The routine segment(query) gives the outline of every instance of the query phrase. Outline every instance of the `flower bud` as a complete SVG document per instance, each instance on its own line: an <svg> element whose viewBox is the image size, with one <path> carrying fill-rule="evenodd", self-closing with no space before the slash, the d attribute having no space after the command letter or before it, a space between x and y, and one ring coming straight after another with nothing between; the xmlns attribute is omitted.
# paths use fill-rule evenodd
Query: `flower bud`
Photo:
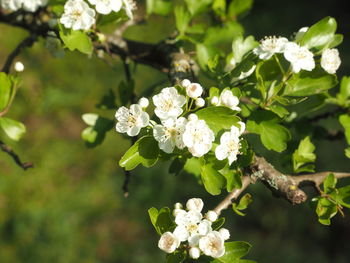
<svg viewBox="0 0 350 263"><path fill-rule="evenodd" d="M192 198L188 200L186 204L186 208L189 210L198 211L196 212L201 212L203 208L204 204L202 200L199 198Z"/></svg>
<svg viewBox="0 0 350 263"><path fill-rule="evenodd" d="M203 92L203 89L201 85L197 83L192 83L186 87L186 92L188 96L195 99L201 96Z"/></svg>
<svg viewBox="0 0 350 263"><path fill-rule="evenodd" d="M193 248L190 248L189 252L189 256L193 259L198 259L200 257L200 253L201 253L199 248L195 247L191 247Z"/></svg>
<svg viewBox="0 0 350 263"><path fill-rule="evenodd" d="M198 116L195 114L191 114L188 116L188 120L190 121L194 121L198 120Z"/></svg>
<svg viewBox="0 0 350 263"><path fill-rule="evenodd" d="M184 79L181 83L182 86L186 88L190 85L191 85L191 81L187 79Z"/></svg>
<svg viewBox="0 0 350 263"><path fill-rule="evenodd" d="M182 209L183 207L183 205L182 204L178 202L178 204L177 202L174 206L175 209Z"/></svg>
<svg viewBox="0 0 350 263"><path fill-rule="evenodd" d="M202 98L197 98L195 101L196 106L199 107L203 107L205 104L205 100Z"/></svg>
<svg viewBox="0 0 350 263"><path fill-rule="evenodd" d="M19 72L23 72L24 68L24 66L22 62L19 61L15 63L14 67L15 71Z"/></svg>
<svg viewBox="0 0 350 263"><path fill-rule="evenodd" d="M173 216L175 217L180 213L182 213L182 211L185 212L185 210L177 208L176 207L173 211Z"/></svg>
<svg viewBox="0 0 350 263"><path fill-rule="evenodd" d="M214 211L210 210L206 213L205 217L206 219L212 222L216 221L218 217L217 213Z"/></svg>
<svg viewBox="0 0 350 263"><path fill-rule="evenodd" d="M217 232L219 232L223 239L226 240L230 238L230 233L227 229L223 228L222 228Z"/></svg>
<svg viewBox="0 0 350 263"><path fill-rule="evenodd" d="M218 105L219 101L219 98L217 96L213 96L211 100L211 104L215 106Z"/></svg>
<svg viewBox="0 0 350 263"><path fill-rule="evenodd" d="M180 242L177 237L170 232L165 232L161 237L158 243L158 246L159 248L167 253L173 253L177 248L180 244Z"/></svg>
<svg viewBox="0 0 350 263"><path fill-rule="evenodd" d="M147 98L143 97L139 100L138 104L142 107L140 108L147 108L149 105L149 100Z"/></svg>

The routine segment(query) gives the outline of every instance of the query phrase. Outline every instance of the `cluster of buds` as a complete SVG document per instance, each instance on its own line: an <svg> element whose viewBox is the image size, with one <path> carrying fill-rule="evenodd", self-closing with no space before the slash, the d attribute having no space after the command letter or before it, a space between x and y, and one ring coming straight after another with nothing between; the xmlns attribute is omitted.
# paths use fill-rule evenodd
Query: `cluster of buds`
<svg viewBox="0 0 350 263"><path fill-rule="evenodd" d="M173 232L166 232L162 234L158 243L158 247L167 253L172 253L179 249L185 249L190 257L194 259L198 258L203 254L215 258L219 258L225 254L225 248L224 244L225 240L229 239L230 235L229 231L227 229L223 228L216 230L212 230L212 223L218 219L218 216L216 212L209 210L204 216L201 212L204 206L203 201L199 198L192 198L187 201L185 210L180 203L175 204L175 207L173 211L173 215L175 219L176 227Z"/></svg>

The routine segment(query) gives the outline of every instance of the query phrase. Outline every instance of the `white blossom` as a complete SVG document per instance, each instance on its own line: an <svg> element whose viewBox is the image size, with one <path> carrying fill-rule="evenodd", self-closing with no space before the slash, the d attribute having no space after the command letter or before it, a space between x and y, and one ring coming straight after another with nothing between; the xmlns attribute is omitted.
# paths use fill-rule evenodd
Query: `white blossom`
<svg viewBox="0 0 350 263"><path fill-rule="evenodd" d="M200 157L207 153L212 148L212 143L215 139L213 131L209 128L204 120L195 119L187 122L185 130L183 134L183 140L184 144L188 147L189 152L196 157Z"/></svg>
<svg viewBox="0 0 350 263"><path fill-rule="evenodd" d="M229 230L226 229L226 228L222 228L218 231L224 240L228 240L230 238L230 234Z"/></svg>
<svg viewBox="0 0 350 263"><path fill-rule="evenodd" d="M187 88L190 84L191 86L191 81L187 79L183 79L185 80L182 80L181 85L185 88Z"/></svg>
<svg viewBox="0 0 350 263"><path fill-rule="evenodd" d="M123 4L122 0L87 0L91 3L89 4L95 5L96 10L98 13L106 15L112 12L112 11L117 12L119 12L121 9Z"/></svg>
<svg viewBox="0 0 350 263"><path fill-rule="evenodd" d="M12 11L16 11L20 9L22 9L29 12L35 12L40 7L47 5L48 0L1 0L0 3L2 8Z"/></svg>
<svg viewBox="0 0 350 263"><path fill-rule="evenodd" d="M191 247L189 250L189 254L190 258L194 259L198 259L200 256L201 252L199 248L195 247Z"/></svg>
<svg viewBox="0 0 350 263"><path fill-rule="evenodd" d="M161 237L158 243L158 246L159 248L167 253L172 253L179 247L180 243L180 242L176 236L170 232L165 232Z"/></svg>
<svg viewBox="0 0 350 263"><path fill-rule="evenodd" d="M218 160L223 160L227 158L229 162L230 165L235 161L237 160L237 156L239 152L241 146L239 136L244 132L245 126L241 125L241 129L237 128L236 126L232 126L230 132L227 132L223 133L220 139L220 144L215 150L215 155Z"/></svg>
<svg viewBox="0 0 350 263"><path fill-rule="evenodd" d="M212 231L212 222L206 219L204 219L199 223L198 228L197 230L199 235L205 235Z"/></svg>
<svg viewBox="0 0 350 263"><path fill-rule="evenodd" d="M239 102L239 98L234 95L233 94L231 90L224 90L221 94L219 98L218 104L215 105L220 106L225 106L230 108L233 110L238 111L242 110L238 107Z"/></svg>
<svg viewBox="0 0 350 263"><path fill-rule="evenodd" d="M187 84L186 90L186 94L191 98L195 99L201 96L203 92L203 87L198 83L192 83L188 85Z"/></svg>
<svg viewBox="0 0 350 263"><path fill-rule="evenodd" d="M289 42L287 38L281 37L272 36L268 37L265 37L257 48L253 49L253 53L259 56L260 59L266 60L270 58L276 53L283 53L285 48L285 45Z"/></svg>
<svg viewBox="0 0 350 263"><path fill-rule="evenodd" d="M210 101L212 105L217 106L219 103L219 97L218 96L214 96L210 99L212 100Z"/></svg>
<svg viewBox="0 0 350 263"><path fill-rule="evenodd" d="M177 209L182 209L183 207L183 205L182 204L178 202L179 203L175 203L174 208Z"/></svg>
<svg viewBox="0 0 350 263"><path fill-rule="evenodd" d="M185 117L181 117L177 119L172 119L172 118L164 120L161 125L158 124L153 127L153 135L158 143L160 149L167 153L173 153L175 146L180 149L182 149L185 147L182 136L185 130L186 125L187 121Z"/></svg>
<svg viewBox="0 0 350 263"><path fill-rule="evenodd" d="M215 211L211 210L210 210L206 213L205 217L206 219L212 222L216 221L218 217L218 215Z"/></svg>
<svg viewBox="0 0 350 263"><path fill-rule="evenodd" d="M216 258L218 258L224 255L225 253L224 239L222 237L220 233L216 231L213 231L208 234L200 238L199 243L199 247L204 254L211 257Z"/></svg>
<svg viewBox="0 0 350 263"><path fill-rule="evenodd" d="M181 115L183 111L182 107L186 102L186 97L182 95L178 94L177 90L173 87L168 87L163 89L160 93L152 97L153 102L156 107L155 110L155 114L162 120L168 119L171 118L176 118L180 115Z"/></svg>
<svg viewBox="0 0 350 263"><path fill-rule="evenodd" d="M175 218L178 214L183 213L183 211L186 212L186 211L180 208L176 208L172 211L174 212L172 213Z"/></svg>
<svg viewBox="0 0 350 263"><path fill-rule="evenodd" d="M309 51L306 47L302 47L295 43L291 42L287 43L285 48L284 55L285 59L289 61L291 63L293 72L296 73L300 72L300 70L304 70L311 71L315 68L315 62L313 57L313 53Z"/></svg>
<svg viewBox="0 0 350 263"><path fill-rule="evenodd" d="M200 108L204 106L205 104L205 100L202 98L197 98L195 101L196 106Z"/></svg>
<svg viewBox="0 0 350 263"><path fill-rule="evenodd" d="M187 212L186 211L178 213L175 218L175 222L177 225L173 233L181 242L183 241L187 241L189 237L198 234L199 226L201 222L202 218L202 214L197 211L191 210Z"/></svg>
<svg viewBox="0 0 350 263"><path fill-rule="evenodd" d="M118 109L115 115L116 119L117 119L116 130L121 133L126 133L130 136L134 136L138 135L141 129L142 128L148 126L149 122L149 115L145 112L142 109L140 105L136 104L132 104L129 109L123 106Z"/></svg>
<svg viewBox="0 0 350 263"><path fill-rule="evenodd" d="M68 0L64 6L64 12L61 18L60 17L60 22L67 28L71 28L74 30L87 30L91 28L91 27L95 22L95 11L89 7L89 5L85 2L81 0Z"/></svg>
<svg viewBox="0 0 350 263"><path fill-rule="evenodd" d="M332 49L327 49L323 51L321 58L321 66L327 73L331 74L335 74L341 63L340 56L339 58L339 53L338 49L334 48Z"/></svg>
<svg viewBox="0 0 350 263"><path fill-rule="evenodd" d="M192 198L188 200L186 204L186 208L189 210L192 210L200 212L202 211L204 204L202 200L203 199L197 198Z"/></svg>
<svg viewBox="0 0 350 263"><path fill-rule="evenodd" d="M191 121L197 121L198 120L198 116L195 114L191 114L188 116L188 120Z"/></svg>
<svg viewBox="0 0 350 263"><path fill-rule="evenodd" d="M143 108L147 108L149 105L149 100L147 98L143 97L138 101L138 104Z"/></svg>
<svg viewBox="0 0 350 263"><path fill-rule="evenodd" d="M23 72L24 70L24 66L22 62L19 61L15 63L14 67L15 71L19 72Z"/></svg>

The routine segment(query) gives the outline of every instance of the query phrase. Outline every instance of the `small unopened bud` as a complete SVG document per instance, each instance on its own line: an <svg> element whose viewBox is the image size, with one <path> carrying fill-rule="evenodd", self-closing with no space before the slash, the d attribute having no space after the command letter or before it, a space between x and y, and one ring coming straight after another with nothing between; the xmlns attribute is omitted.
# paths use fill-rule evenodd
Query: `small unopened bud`
<svg viewBox="0 0 350 263"><path fill-rule="evenodd" d="M193 248L190 248L189 252L189 256L193 259L198 259L200 257L200 253L201 253L199 248L195 247L191 247Z"/></svg>
<svg viewBox="0 0 350 263"><path fill-rule="evenodd" d="M178 202L179 203L175 203L174 208L177 209L182 209L183 207L183 205L182 204Z"/></svg>
<svg viewBox="0 0 350 263"><path fill-rule="evenodd" d="M191 85L191 81L187 79L184 79L181 83L182 86L186 88L190 85Z"/></svg>
<svg viewBox="0 0 350 263"><path fill-rule="evenodd" d="M210 210L206 213L205 217L206 219L212 222L216 221L218 217L217 213L214 211Z"/></svg>
<svg viewBox="0 0 350 263"><path fill-rule="evenodd" d="M203 88L200 84L196 83L192 83L186 87L186 92L188 96L195 99L201 96L203 92Z"/></svg>
<svg viewBox="0 0 350 263"><path fill-rule="evenodd" d="M223 228L222 227L219 231L219 232L224 240L226 240L230 238L230 233L227 229Z"/></svg>
<svg viewBox="0 0 350 263"><path fill-rule="evenodd" d="M205 104L205 100L202 98L197 98L195 101L196 106L199 107L203 107Z"/></svg>
<svg viewBox="0 0 350 263"><path fill-rule="evenodd" d="M24 70L24 66L22 62L19 61L15 63L14 67L15 71L20 72L22 72Z"/></svg>
<svg viewBox="0 0 350 263"><path fill-rule="evenodd" d="M211 104L215 106L218 105L219 101L219 98L217 96L213 96L211 100Z"/></svg>
<svg viewBox="0 0 350 263"><path fill-rule="evenodd" d="M192 198L188 200L186 204L186 208L189 210L192 210L200 212L202 211L204 204L202 200L203 199L197 198Z"/></svg>
<svg viewBox="0 0 350 263"><path fill-rule="evenodd" d="M139 100L138 104L143 108L147 108L149 105L149 100L147 98L143 97Z"/></svg>
<svg viewBox="0 0 350 263"><path fill-rule="evenodd" d="M198 116L195 114L191 114L188 116L188 120L190 121L194 121L198 120Z"/></svg>

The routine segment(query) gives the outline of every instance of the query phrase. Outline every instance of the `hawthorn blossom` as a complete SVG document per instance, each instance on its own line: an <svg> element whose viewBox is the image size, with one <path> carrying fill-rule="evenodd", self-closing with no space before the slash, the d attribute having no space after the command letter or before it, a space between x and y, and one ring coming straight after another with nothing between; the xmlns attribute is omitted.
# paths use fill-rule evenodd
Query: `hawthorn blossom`
<svg viewBox="0 0 350 263"><path fill-rule="evenodd" d="M183 79L185 80L182 80L181 85L185 88L187 88L190 84L191 86L191 81L187 79Z"/></svg>
<svg viewBox="0 0 350 263"><path fill-rule="evenodd" d="M17 61L14 66L15 71L18 72L23 72L24 70L24 66L22 62L18 61Z"/></svg>
<svg viewBox="0 0 350 263"><path fill-rule="evenodd" d="M202 98L197 98L195 101L195 105L199 108L203 107L205 104L205 100Z"/></svg>
<svg viewBox="0 0 350 263"><path fill-rule="evenodd" d="M262 40L261 40L260 44L257 48L253 49L253 53L259 56L260 59L266 60L270 58L276 53L283 53L285 48L285 45L289 42L288 39L283 37L269 36L270 37L266 37Z"/></svg>
<svg viewBox="0 0 350 263"><path fill-rule="evenodd" d="M327 73L331 74L335 74L341 63L340 56L339 58L339 53L338 49L334 48L332 49L327 49L323 51L321 58L321 66Z"/></svg>
<svg viewBox="0 0 350 263"><path fill-rule="evenodd" d="M138 135L141 129L142 128L148 126L149 122L149 115L145 112L142 109L140 105L136 104L132 104L129 109L123 106L118 109L115 115L116 119L117 119L116 130L121 133L126 133L130 136L134 136Z"/></svg>
<svg viewBox="0 0 350 263"><path fill-rule="evenodd" d="M85 2L81 0L68 0L64 6L64 12L61 18L60 17L60 22L67 28L71 28L74 30L87 30L91 28L91 27L95 22L95 11L89 7L89 5Z"/></svg>
<svg viewBox="0 0 350 263"><path fill-rule="evenodd" d="M96 10L98 13L106 15L112 12L112 11L117 12L119 12L121 9L123 4L122 0L87 0L91 3L89 4L95 5Z"/></svg>
<svg viewBox="0 0 350 263"><path fill-rule="evenodd" d="M218 215L215 211L211 210L210 210L206 213L205 218L211 222L213 222L217 220L218 216Z"/></svg>
<svg viewBox="0 0 350 263"><path fill-rule="evenodd" d="M200 238L199 243L199 247L202 252L206 255L214 258L218 258L224 255L225 253L224 239L222 237L220 233L216 231L213 231Z"/></svg>
<svg viewBox="0 0 350 263"><path fill-rule="evenodd" d="M220 139L220 144L215 150L215 155L218 160L221 160L228 159L230 165L235 161L237 160L237 156L239 152L241 146L239 136L244 132L245 126L242 125L240 129L235 126L232 126L230 131L228 132L223 133Z"/></svg>
<svg viewBox="0 0 350 263"><path fill-rule="evenodd" d="M217 106L219 103L219 97L218 96L214 96L210 99L212 100L210 101L212 105Z"/></svg>
<svg viewBox="0 0 350 263"><path fill-rule="evenodd" d="M187 84L186 90L186 94L191 98L195 99L201 96L203 92L203 87L198 83L192 83L188 85Z"/></svg>
<svg viewBox="0 0 350 263"><path fill-rule="evenodd" d="M238 107L239 102L239 98L234 95L233 94L231 90L224 90L221 94L216 105L217 106L225 106L230 108L233 110L238 111L242 110ZM213 102L214 96L212 99L212 104Z"/></svg>
<svg viewBox="0 0 350 263"><path fill-rule="evenodd" d="M194 259L198 259L200 256L201 252L199 248L195 247L191 247L189 251L189 254L190 258Z"/></svg>
<svg viewBox="0 0 350 263"><path fill-rule="evenodd" d="M199 120L196 115L192 114L191 119L187 122L185 130L183 134L183 141L186 147L187 146L189 151L192 155L196 157L200 157L207 153L212 148L212 143L215 139L213 131L209 128L204 120Z"/></svg>
<svg viewBox="0 0 350 263"><path fill-rule="evenodd" d="M159 248L167 253L172 253L179 247L180 243L180 242L176 236L170 232L167 232L163 233L159 240L158 245Z"/></svg>
<svg viewBox="0 0 350 263"><path fill-rule="evenodd" d="M147 98L143 97L139 99L138 103L143 109L148 107L149 105L149 100Z"/></svg>
<svg viewBox="0 0 350 263"><path fill-rule="evenodd" d="M165 120L171 118L176 118L180 115L181 115L183 111L182 107L186 102L186 97L177 93L179 92L173 87L168 87L163 89L160 93L152 97L153 102L156 107L155 109L155 113L161 120Z"/></svg>
<svg viewBox="0 0 350 263"><path fill-rule="evenodd" d="M47 5L48 0L1 0L0 3L2 8L12 11L16 11L22 8L24 10L30 12L35 12L40 7Z"/></svg>
<svg viewBox="0 0 350 263"><path fill-rule="evenodd" d="M302 47L297 44L293 42L288 42L290 43L287 43L285 48L284 55L285 59L289 61L291 63L293 72L296 73L300 72L300 70L304 70L311 71L315 68L315 62L313 57L313 53L309 51L306 47Z"/></svg>
<svg viewBox="0 0 350 263"><path fill-rule="evenodd" d="M218 231L224 240L228 240L230 237L230 233L226 228L222 228Z"/></svg>
<svg viewBox="0 0 350 263"><path fill-rule="evenodd" d="M187 121L185 117L181 117L177 119L170 118L162 122L163 126L158 124L153 127L153 135L158 143L160 149L167 153L173 153L175 146L180 149L183 149L185 146L182 138L185 128Z"/></svg>
<svg viewBox="0 0 350 263"><path fill-rule="evenodd" d="M202 211L204 204L202 200L203 199L197 198L192 198L187 201L186 206L187 210L192 210L200 212Z"/></svg>

